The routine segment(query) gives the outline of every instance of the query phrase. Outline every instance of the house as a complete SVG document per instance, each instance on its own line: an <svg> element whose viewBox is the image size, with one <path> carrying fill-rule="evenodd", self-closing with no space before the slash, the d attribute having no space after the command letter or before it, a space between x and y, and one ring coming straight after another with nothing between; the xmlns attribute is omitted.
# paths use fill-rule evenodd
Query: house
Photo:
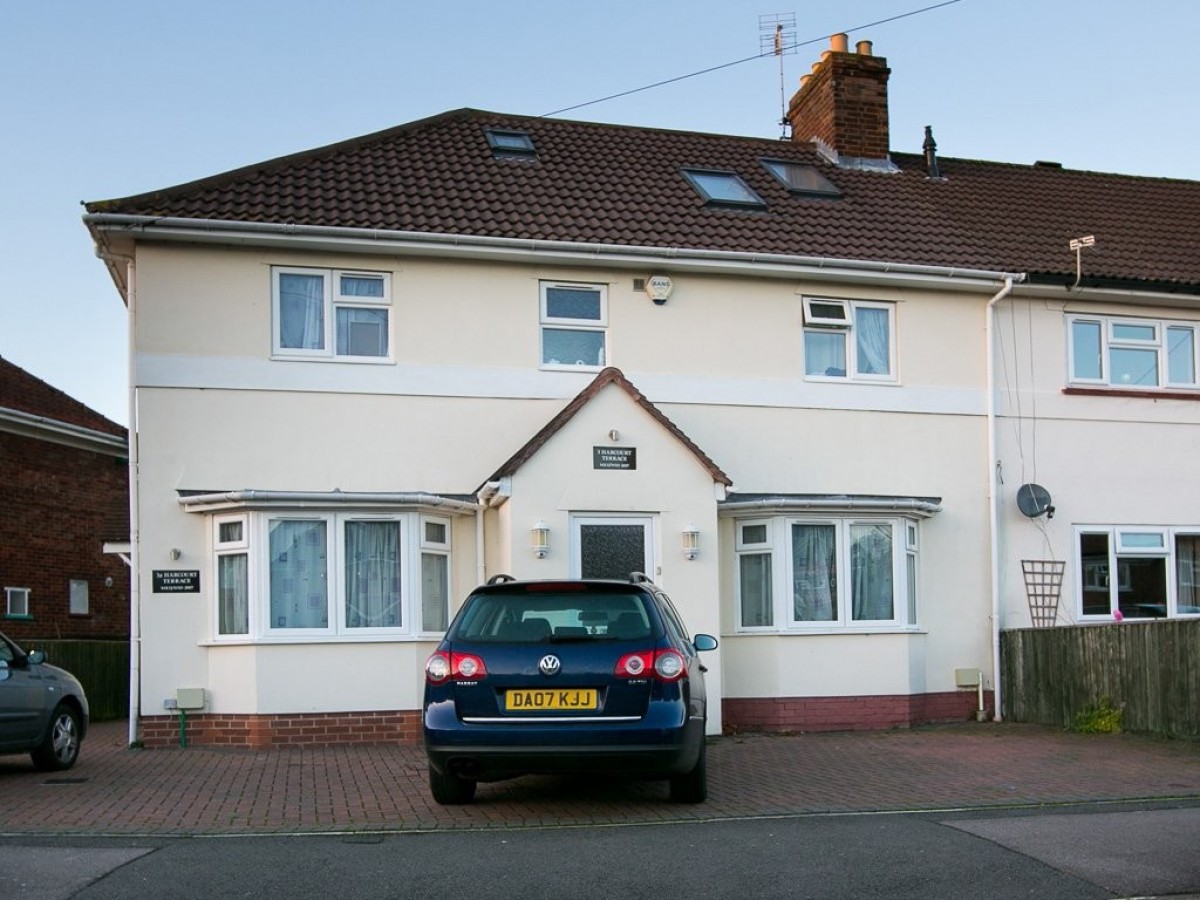
<svg viewBox="0 0 1200 900"><path fill-rule="evenodd" d="M192 742L244 745L417 738L424 660L466 592L499 572L530 579L649 573L672 597L691 629L721 636L712 660L710 730L898 727L1004 710L998 663L1000 630L1036 624L1195 616L1200 484L1200 183L940 157L929 129L917 154L890 149L920 137L889 133L886 60L838 35L790 103L791 141L535 118L466 109L159 191L86 205L85 222L130 313L136 396L135 610L140 627L140 734L147 745L174 741L184 707Z"/></svg>
<svg viewBox="0 0 1200 900"><path fill-rule="evenodd" d="M130 570L119 556L104 552L105 543L129 543L128 483L126 429L42 381L8 360L0 358L0 505L0 586L4 593L0 616L0 629L19 643L61 639L126 639L130 632L129 604Z"/></svg>

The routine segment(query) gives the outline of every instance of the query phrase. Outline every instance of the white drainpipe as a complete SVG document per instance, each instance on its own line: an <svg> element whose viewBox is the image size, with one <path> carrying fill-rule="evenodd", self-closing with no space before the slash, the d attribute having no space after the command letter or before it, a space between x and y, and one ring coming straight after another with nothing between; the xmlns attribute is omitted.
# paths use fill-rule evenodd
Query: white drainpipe
<svg viewBox="0 0 1200 900"><path fill-rule="evenodd" d="M1014 285L1014 276L1005 275L1003 287L988 302L986 309L986 361L988 465L988 481L990 548L992 651L994 721L1002 722L1002 700L1000 646L1000 562L999 539L999 503L997 486L999 461L997 453L994 363L995 305L1010 294ZM1024 280L1024 276L1017 276L1018 280Z"/></svg>
<svg viewBox="0 0 1200 900"><path fill-rule="evenodd" d="M136 268L134 256L104 252L97 245L96 256L109 263L124 263L126 269L127 341L128 479L129 483L130 557L126 561L131 571L130 594L130 635L128 745L132 746L137 742L140 713L140 660L141 652L140 615L140 512L139 455L135 361L136 315Z"/></svg>

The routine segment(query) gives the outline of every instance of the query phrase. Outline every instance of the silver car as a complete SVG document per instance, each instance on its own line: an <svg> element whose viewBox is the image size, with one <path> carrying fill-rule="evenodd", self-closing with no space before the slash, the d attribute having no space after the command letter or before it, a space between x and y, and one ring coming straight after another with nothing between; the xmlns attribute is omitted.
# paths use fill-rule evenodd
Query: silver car
<svg viewBox="0 0 1200 900"><path fill-rule="evenodd" d="M35 768L46 771L69 769L75 764L88 727L89 709L84 691L78 680L69 673L45 662L45 654L38 649L26 655L12 640L0 633L0 754L30 752Z"/></svg>

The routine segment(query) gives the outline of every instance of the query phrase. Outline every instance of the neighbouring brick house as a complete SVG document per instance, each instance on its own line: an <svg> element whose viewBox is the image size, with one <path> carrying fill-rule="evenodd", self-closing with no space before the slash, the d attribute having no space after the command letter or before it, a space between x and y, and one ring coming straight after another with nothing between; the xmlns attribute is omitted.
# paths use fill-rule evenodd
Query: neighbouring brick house
<svg viewBox="0 0 1200 900"><path fill-rule="evenodd" d="M129 545L126 429L0 357L0 598L0 629L19 643L64 639L121 639L129 637L130 568L120 556L104 550L104 544Z"/></svg>

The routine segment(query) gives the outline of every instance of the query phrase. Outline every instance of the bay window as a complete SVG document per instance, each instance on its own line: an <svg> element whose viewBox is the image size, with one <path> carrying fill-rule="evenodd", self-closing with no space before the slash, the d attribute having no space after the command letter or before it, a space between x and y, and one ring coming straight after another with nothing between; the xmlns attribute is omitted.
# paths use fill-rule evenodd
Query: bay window
<svg viewBox="0 0 1200 900"><path fill-rule="evenodd" d="M737 521L738 625L740 630L784 630L900 628L916 626L917 556L917 523L906 519L863 517L837 517L817 518L808 516Z"/></svg>
<svg viewBox="0 0 1200 900"><path fill-rule="evenodd" d="M388 514L373 512L262 512L214 518L215 630L217 638L291 640L432 634L447 628L450 590L450 520L411 512Z"/></svg>

